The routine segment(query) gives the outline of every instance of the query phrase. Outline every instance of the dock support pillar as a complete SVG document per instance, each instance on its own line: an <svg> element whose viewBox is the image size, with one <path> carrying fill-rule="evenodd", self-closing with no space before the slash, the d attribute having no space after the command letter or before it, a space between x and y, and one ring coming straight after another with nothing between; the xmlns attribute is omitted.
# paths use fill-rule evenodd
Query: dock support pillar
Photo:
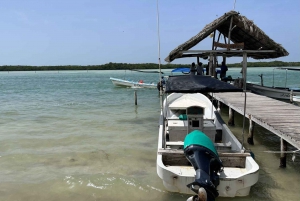
<svg viewBox="0 0 300 201"><path fill-rule="evenodd" d="M234 120L234 110L233 109L229 107L229 116L228 125L233 126L235 125Z"/></svg>
<svg viewBox="0 0 300 201"><path fill-rule="evenodd" d="M290 103L293 103L293 90L291 90L290 93Z"/></svg>
<svg viewBox="0 0 300 201"><path fill-rule="evenodd" d="M280 168L285 168L286 166L286 160L287 154L285 153L287 150L287 143L282 137L281 139L281 147L280 162Z"/></svg>
<svg viewBox="0 0 300 201"><path fill-rule="evenodd" d="M254 145L254 142L253 137L254 133L255 121L254 123L251 119L251 115L249 118L249 132L247 142L249 143L247 144Z"/></svg>
<svg viewBox="0 0 300 201"><path fill-rule="evenodd" d="M137 105L137 92L138 91L134 90L134 95L135 105Z"/></svg>

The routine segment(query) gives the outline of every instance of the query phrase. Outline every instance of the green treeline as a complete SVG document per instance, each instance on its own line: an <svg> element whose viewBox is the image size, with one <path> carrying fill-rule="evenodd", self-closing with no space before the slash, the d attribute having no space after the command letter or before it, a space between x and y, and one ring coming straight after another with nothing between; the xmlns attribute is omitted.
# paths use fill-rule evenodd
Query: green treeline
<svg viewBox="0 0 300 201"><path fill-rule="evenodd" d="M115 70L150 69L157 69L159 68L158 64L154 63L143 63L139 64L121 63L113 63L111 62L106 64L100 65L89 65L85 66L77 65L52 66L37 66L15 65L8 65L0 66L0 71L40 71L63 70ZM287 62L277 61L274 61L270 62L248 62L247 65L249 67L272 67L293 66L300 66L300 62ZM189 64L161 64L161 69L172 69L180 67L188 67L191 65ZM228 67L240 67L243 65L240 63L236 63L232 64L227 64Z"/></svg>
<svg viewBox="0 0 300 201"><path fill-rule="evenodd" d="M6 65L4 66L0 66L0 71L41 71L62 70L122 70L143 69L157 69L159 68L158 64L152 63L131 64L127 63L113 63L111 62L106 64L100 65L89 65L85 66L77 65L54 66L27 66L23 65L11 66ZM165 64L160 66L163 69L171 69L179 67L187 66L188 67L190 65L174 64Z"/></svg>
<svg viewBox="0 0 300 201"><path fill-rule="evenodd" d="M247 67L276 67L293 66L300 66L300 62L287 62L277 61L273 61L271 62L247 62ZM240 63L237 63L233 64L228 64L228 67L240 67L243 65Z"/></svg>

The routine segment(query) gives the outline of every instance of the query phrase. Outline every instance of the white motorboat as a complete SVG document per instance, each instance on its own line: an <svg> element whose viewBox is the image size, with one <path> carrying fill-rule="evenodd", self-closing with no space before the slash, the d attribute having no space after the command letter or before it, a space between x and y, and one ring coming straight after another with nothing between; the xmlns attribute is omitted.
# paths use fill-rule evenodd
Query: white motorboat
<svg viewBox="0 0 300 201"><path fill-rule="evenodd" d="M168 191L189 194L195 194L200 188L204 188L207 192L208 200L214 200L218 195L224 197L247 196L251 187L258 181L259 173L259 166L252 157L245 149L233 134L224 122L212 103L204 94L195 92L241 91L231 85L208 76L200 76L184 75L182 76L170 76L166 84L166 93L171 92L179 92L177 93L172 93L166 97L164 101L160 119L158 144L157 163L157 174L163 181L164 186Z"/></svg>
<svg viewBox="0 0 300 201"><path fill-rule="evenodd" d="M123 87L140 88L157 88L157 84L153 83L146 83L142 80L137 81L127 80L116 78L110 77L110 79L114 85Z"/></svg>

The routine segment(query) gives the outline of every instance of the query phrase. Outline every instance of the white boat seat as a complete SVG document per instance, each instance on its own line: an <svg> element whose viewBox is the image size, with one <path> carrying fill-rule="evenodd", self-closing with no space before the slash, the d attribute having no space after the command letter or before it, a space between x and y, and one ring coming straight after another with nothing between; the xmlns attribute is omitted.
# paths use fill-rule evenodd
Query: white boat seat
<svg viewBox="0 0 300 201"><path fill-rule="evenodd" d="M231 142L227 142L229 143L214 143L214 147L215 146L217 150L231 150Z"/></svg>
<svg viewBox="0 0 300 201"><path fill-rule="evenodd" d="M184 149L184 142L182 141L167 141L166 143L166 147L168 148L177 149ZM214 145L216 149L216 150L221 152L223 151L227 151L231 150L231 143L229 142L227 143L214 143Z"/></svg>
<svg viewBox="0 0 300 201"><path fill-rule="evenodd" d="M182 141L170 141L166 142L167 147L168 145L171 146L173 145L178 146L183 146L184 144L184 142Z"/></svg>
<svg viewBox="0 0 300 201"><path fill-rule="evenodd" d="M184 142L182 141L167 141L166 144L167 147L175 149L183 149Z"/></svg>

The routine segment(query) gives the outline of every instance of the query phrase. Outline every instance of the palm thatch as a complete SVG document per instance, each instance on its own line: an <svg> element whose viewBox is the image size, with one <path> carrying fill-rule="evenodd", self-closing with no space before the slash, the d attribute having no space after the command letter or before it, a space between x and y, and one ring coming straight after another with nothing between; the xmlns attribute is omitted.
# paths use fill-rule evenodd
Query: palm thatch
<svg viewBox="0 0 300 201"><path fill-rule="evenodd" d="M238 12L234 11L230 11L212 22L204 27L205 28L196 35L170 52L169 56L165 58L165 61L170 62L178 58L184 57L195 56L196 55L182 55L181 51L185 51L190 49L196 45L211 34L217 30L218 31L225 36L228 37L230 26L231 17L233 18L232 23L232 27L234 27L231 32L230 39L233 43L244 43L244 50L274 50L274 52L263 53L255 52L257 53L248 54L248 56L257 59L261 59L276 58L289 55L289 53L279 44L274 41L270 38L258 27L252 21L248 19L244 16L241 16ZM201 55L197 55L203 57L209 54L203 54ZM229 57L233 55L228 54Z"/></svg>

